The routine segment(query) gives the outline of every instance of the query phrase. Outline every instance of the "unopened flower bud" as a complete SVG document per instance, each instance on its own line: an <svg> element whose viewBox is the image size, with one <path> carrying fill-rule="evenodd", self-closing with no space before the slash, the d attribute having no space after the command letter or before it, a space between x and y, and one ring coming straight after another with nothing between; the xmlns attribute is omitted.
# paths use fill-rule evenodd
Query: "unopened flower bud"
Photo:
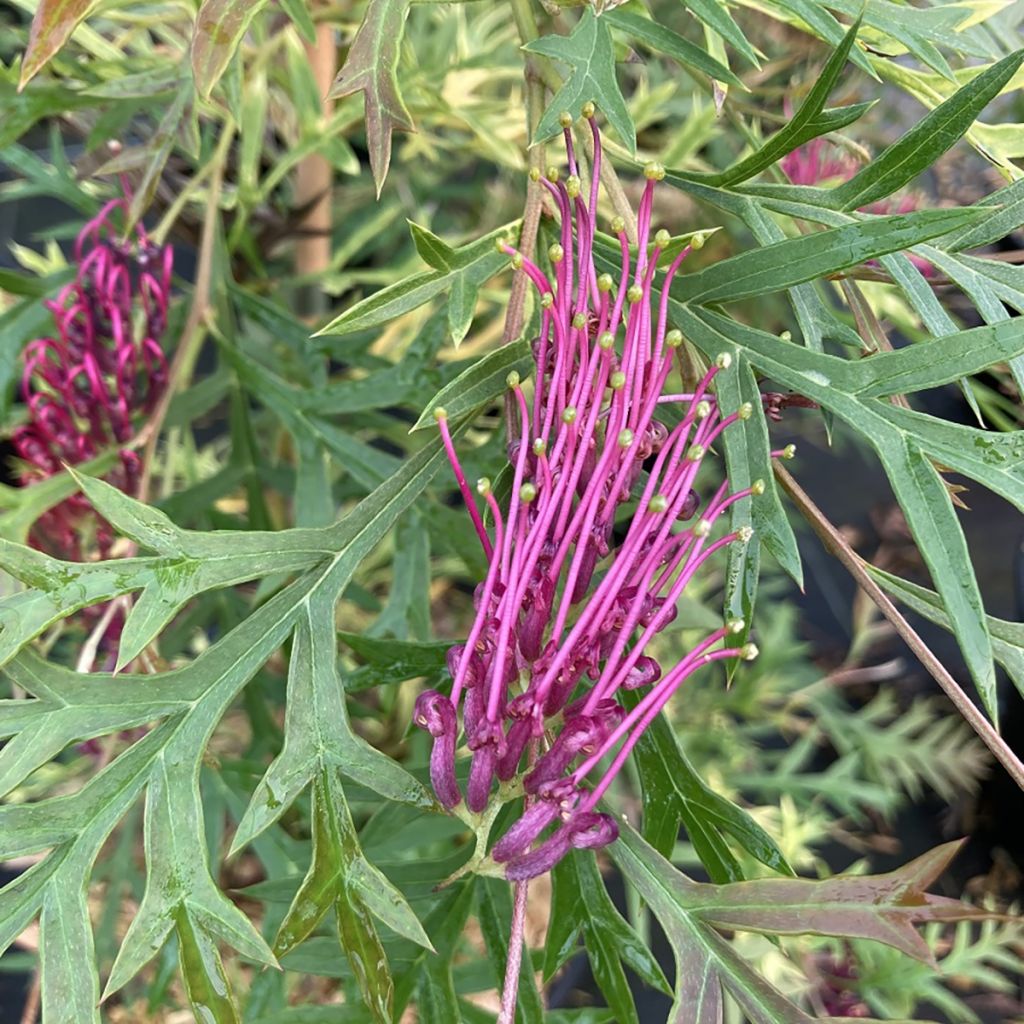
<svg viewBox="0 0 1024 1024"><path fill-rule="evenodd" d="M625 429L618 434L617 441L618 446L625 449L632 445L634 438L633 430Z"/></svg>
<svg viewBox="0 0 1024 1024"><path fill-rule="evenodd" d="M638 284L635 284L630 286L627 292L627 298L630 303L633 304L639 303L644 297L644 290L642 286Z"/></svg>
<svg viewBox="0 0 1024 1024"><path fill-rule="evenodd" d="M737 531L737 539L742 543L749 543L753 536L754 532L752 527L748 526L742 526Z"/></svg>
<svg viewBox="0 0 1024 1024"><path fill-rule="evenodd" d="M728 369L732 363L732 356L726 352L721 352L716 358L715 363L718 368L722 370Z"/></svg>
<svg viewBox="0 0 1024 1024"><path fill-rule="evenodd" d="M699 461L705 457L706 453L706 448L699 444L693 444L688 450L686 456L687 460L694 462Z"/></svg>
<svg viewBox="0 0 1024 1024"><path fill-rule="evenodd" d="M535 167L531 167L528 173L530 181L535 183L539 181L541 177L541 173L539 168Z"/></svg>
<svg viewBox="0 0 1024 1024"><path fill-rule="evenodd" d="M518 270L522 269L524 262L524 258L521 252L515 251L510 258L510 264L514 270Z"/></svg>
<svg viewBox="0 0 1024 1024"><path fill-rule="evenodd" d="M577 417L577 409L573 406L566 406L561 415L563 422L568 425L574 423Z"/></svg>
<svg viewBox="0 0 1024 1024"><path fill-rule="evenodd" d="M511 390L519 388L521 381L520 374L514 370L507 375L506 380L507 387Z"/></svg>
<svg viewBox="0 0 1024 1024"><path fill-rule="evenodd" d="M537 493L537 489L534 483L528 481L522 484L519 491L520 500L525 504L530 504L536 497Z"/></svg>
<svg viewBox="0 0 1024 1024"><path fill-rule="evenodd" d="M665 249L669 244L671 240L671 237L668 231L664 229L659 229L655 235L655 245L660 249Z"/></svg>
<svg viewBox="0 0 1024 1024"><path fill-rule="evenodd" d="M620 371L615 371L610 375L609 382L610 387L614 390L617 391L622 389L625 383L626 378L624 372Z"/></svg>
<svg viewBox="0 0 1024 1024"><path fill-rule="evenodd" d="M692 527L692 531L695 536L699 538L705 538L711 533L712 523L706 519L701 519Z"/></svg>
<svg viewBox="0 0 1024 1024"><path fill-rule="evenodd" d="M759 650L755 643L750 642L743 645L739 650L740 656L743 660L750 661L754 660L759 655Z"/></svg>
<svg viewBox="0 0 1024 1024"><path fill-rule="evenodd" d="M567 129L571 127L573 123L573 117L568 111L564 111L559 114L559 124L563 129Z"/></svg>
<svg viewBox="0 0 1024 1024"><path fill-rule="evenodd" d="M737 411L737 418L744 421L750 419L753 411L752 403L746 402L741 405Z"/></svg>
<svg viewBox="0 0 1024 1024"><path fill-rule="evenodd" d="M624 232L625 228L625 220L620 216L615 216L611 222L611 228L613 233L620 234Z"/></svg>
<svg viewBox="0 0 1024 1024"><path fill-rule="evenodd" d="M652 181L660 181L664 179L666 171L663 165L656 161L651 161L645 165L643 171L645 178Z"/></svg>
<svg viewBox="0 0 1024 1024"><path fill-rule="evenodd" d="M558 168L552 165L547 168L546 174L547 180L553 184L559 182L560 173Z"/></svg>
<svg viewBox="0 0 1024 1024"><path fill-rule="evenodd" d="M542 294L540 300L541 307L545 309L549 309L553 306L554 300L554 296L552 292L549 291Z"/></svg>
<svg viewBox="0 0 1024 1024"><path fill-rule="evenodd" d="M561 262L564 258L564 251L562 246L557 243L553 243L548 250L548 255L551 262L557 264Z"/></svg>
<svg viewBox="0 0 1024 1024"><path fill-rule="evenodd" d="M760 496L764 493L766 485L764 479L756 479L751 486L751 493L755 496Z"/></svg>
<svg viewBox="0 0 1024 1024"><path fill-rule="evenodd" d="M439 422L448 418L447 410L441 406L437 406L432 410L432 414L435 420Z"/></svg>
<svg viewBox="0 0 1024 1024"><path fill-rule="evenodd" d="M534 454L539 457L545 455L547 451L547 444L543 438L537 437L532 444L532 450Z"/></svg>
<svg viewBox="0 0 1024 1024"><path fill-rule="evenodd" d="M681 332L677 329L671 329L666 335L665 339L666 345L670 348L677 348L682 344L683 336Z"/></svg>
<svg viewBox="0 0 1024 1024"><path fill-rule="evenodd" d="M657 513L664 512L667 507L668 502L665 495L660 493L653 496L649 503L649 507L652 512Z"/></svg>
<svg viewBox="0 0 1024 1024"><path fill-rule="evenodd" d="M614 344L614 336L612 333L605 331L600 334L597 341L598 347L606 351L612 348Z"/></svg>
<svg viewBox="0 0 1024 1024"><path fill-rule="evenodd" d="M694 409L695 419L705 419L711 414L712 408L710 403L706 400L701 400Z"/></svg>
<svg viewBox="0 0 1024 1024"><path fill-rule="evenodd" d="M566 180L566 190L569 198L573 199L579 196L581 189L581 183L580 178L576 175L570 175Z"/></svg>
<svg viewBox="0 0 1024 1024"><path fill-rule="evenodd" d="M733 618L727 621L726 626L727 631L732 634L737 635L743 632L746 624L744 619L740 618Z"/></svg>
<svg viewBox="0 0 1024 1024"><path fill-rule="evenodd" d="M585 313L581 312L577 312L573 317L571 322L573 327L578 330L584 328L587 324L587 317Z"/></svg>
<svg viewBox="0 0 1024 1024"><path fill-rule="evenodd" d="M593 118L596 112L596 107L594 101L587 101L583 104L581 112L583 117L589 120Z"/></svg>
<svg viewBox="0 0 1024 1024"><path fill-rule="evenodd" d="M614 284L614 280L611 274L603 273L597 278L597 285L599 292L605 293L610 292Z"/></svg>
<svg viewBox="0 0 1024 1024"><path fill-rule="evenodd" d="M707 238L703 232L697 232L692 235L689 244L691 249L695 251L702 249Z"/></svg>
<svg viewBox="0 0 1024 1024"><path fill-rule="evenodd" d="M781 453L781 459L790 460L794 458L796 453L796 444L790 443L784 447Z"/></svg>
<svg viewBox="0 0 1024 1024"><path fill-rule="evenodd" d="M491 491L491 483L490 479L486 477L483 477L478 479L476 486L477 491L482 497L486 497Z"/></svg>

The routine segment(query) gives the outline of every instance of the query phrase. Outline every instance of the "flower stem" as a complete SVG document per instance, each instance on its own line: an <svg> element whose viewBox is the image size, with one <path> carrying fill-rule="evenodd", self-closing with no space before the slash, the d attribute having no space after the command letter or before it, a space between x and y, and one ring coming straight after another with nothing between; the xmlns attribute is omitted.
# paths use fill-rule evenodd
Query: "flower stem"
<svg viewBox="0 0 1024 1024"><path fill-rule="evenodd" d="M513 909L508 956L502 994L502 1002L497 1024L513 1024L514 1020L524 941L525 919L528 891L528 881L515 883Z"/></svg>

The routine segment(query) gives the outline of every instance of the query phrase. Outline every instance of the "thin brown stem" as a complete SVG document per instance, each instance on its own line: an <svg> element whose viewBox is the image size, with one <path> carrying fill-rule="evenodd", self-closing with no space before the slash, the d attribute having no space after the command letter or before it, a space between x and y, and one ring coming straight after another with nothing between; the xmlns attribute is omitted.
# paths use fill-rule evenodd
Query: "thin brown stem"
<svg viewBox="0 0 1024 1024"><path fill-rule="evenodd" d="M1024 766L995 728L981 712L867 571L865 562L852 548L785 468L776 461L773 469L779 482L809 523L827 550L840 561L903 639L921 663L936 681L956 708L1018 785L1024 790Z"/></svg>

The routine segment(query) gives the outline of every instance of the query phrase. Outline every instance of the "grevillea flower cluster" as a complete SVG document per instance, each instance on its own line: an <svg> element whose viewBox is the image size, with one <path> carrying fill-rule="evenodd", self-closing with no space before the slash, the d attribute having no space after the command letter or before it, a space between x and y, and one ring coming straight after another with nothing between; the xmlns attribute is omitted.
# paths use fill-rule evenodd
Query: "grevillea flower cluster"
<svg viewBox="0 0 1024 1024"><path fill-rule="evenodd" d="M586 110L595 150L587 195L578 173L568 115L562 116L569 173L563 181L555 171L531 177L547 193L560 218L560 240L547 251L553 279L508 243L499 246L536 287L542 314L540 332L535 341L532 395L516 373L509 375L511 494L503 509L486 478L476 485L493 525L489 532L460 466L443 408L435 412L445 447L490 566L475 592L476 615L466 642L450 649L451 692L426 691L418 699L413 717L434 739L429 773L441 804L484 812L496 786L522 775L525 812L494 845L490 855L511 881L525 881L549 870L572 848L600 848L617 838L617 824L598 804L647 727L687 679L711 661L756 657L755 645L728 643L746 629L742 620L727 621L669 667L647 653L651 643L675 619L677 601L708 559L732 542L749 540L749 528L723 533L717 527L733 504L763 493L763 482L732 492L727 482L702 495L697 475L722 434L752 414L751 406L723 410L713 390L717 374L729 372L730 358L724 353L688 391L669 390L683 336L667 322L668 289L691 251L703 244L699 235L673 257L667 231L652 232L652 198L664 168L649 163L637 217L638 246L632 250L621 218L612 221L619 275L599 272L594 260L602 141L589 103ZM461 731L472 758L464 795L454 771L461 708ZM629 709L621 698L626 690L642 696Z"/></svg>
<svg viewBox="0 0 1024 1024"><path fill-rule="evenodd" d="M140 224L129 242L120 242L111 218L116 211L128 212L127 200L118 198L107 203L79 234L73 247L76 277L47 305L54 315L54 335L31 342L26 348L22 387L29 420L14 433L15 450L23 461L22 478L27 485L52 476L66 464L77 465L130 441L142 418L151 412L167 383L167 364L159 343L167 324L173 257L171 247L155 245ZM46 512L35 524L31 539L36 546L74 560L82 560L80 529L92 512L84 496L75 495ZM137 453L124 447L107 480L127 493L135 493L141 471ZM107 523L95 522L96 546L102 555L108 554L114 538Z"/></svg>

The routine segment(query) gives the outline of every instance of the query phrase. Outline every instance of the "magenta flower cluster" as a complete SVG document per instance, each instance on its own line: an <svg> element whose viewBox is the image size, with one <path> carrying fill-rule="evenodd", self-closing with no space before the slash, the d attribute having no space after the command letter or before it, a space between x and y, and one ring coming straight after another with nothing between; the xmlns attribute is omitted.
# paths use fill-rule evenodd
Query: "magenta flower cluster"
<svg viewBox="0 0 1024 1024"><path fill-rule="evenodd" d="M568 175L533 176L560 215L560 240L547 251L553 278L509 244L500 246L536 288L542 313L540 335L535 339L532 396L514 372L508 380L513 410L510 432L511 494L503 510L486 479L476 485L494 525L489 533L456 456L444 409L435 410L443 440L490 565L475 593L476 616L466 642L450 649L451 693L421 693L414 720L434 737L430 771L437 798L450 809L464 800L455 770L460 708L464 741L472 755L464 801L472 813L486 809L494 786L524 773L525 811L491 850L513 882L545 873L572 848L600 847L617 838L617 823L597 806L643 732L685 681L709 661L755 657L755 645L726 643L745 629L743 621L729 621L706 637L675 665L663 667L648 651L651 641L675 619L677 600L708 559L738 538L750 539L746 529L715 537L716 525L733 504L763 491L763 482L733 493L725 482L702 498L697 484L701 465L723 433L751 414L751 407L722 410L712 389L717 374L727 371L731 360L723 354L689 391L671 393L667 387L683 337L668 326L668 288L700 236L676 252L666 231L652 232L652 198L664 169L650 163L637 217L638 246L632 251L621 219L612 222L621 269L617 280L595 268L596 213L602 153L600 134L588 108L595 151L589 193L585 197L567 124ZM630 711L619 698L625 690L644 694ZM665 263L657 301L654 284Z"/></svg>
<svg viewBox="0 0 1024 1024"><path fill-rule="evenodd" d="M130 241L120 241L111 218L116 210L127 214L128 201L118 198L107 203L79 234L73 250L76 277L47 305L54 315L54 336L36 339L26 347L22 387L29 420L15 432L14 445L23 463L22 478L27 485L54 475L66 464L77 465L130 441L142 418L151 412L167 383L167 364L159 342L166 328L173 259L171 247L155 245L139 225ZM46 512L35 524L31 538L36 546L79 561L82 556L80 527L92 510L84 496L75 495ZM124 447L108 480L127 493L136 491L140 470L137 453ZM96 522L96 545L104 555L114 539L106 523Z"/></svg>

